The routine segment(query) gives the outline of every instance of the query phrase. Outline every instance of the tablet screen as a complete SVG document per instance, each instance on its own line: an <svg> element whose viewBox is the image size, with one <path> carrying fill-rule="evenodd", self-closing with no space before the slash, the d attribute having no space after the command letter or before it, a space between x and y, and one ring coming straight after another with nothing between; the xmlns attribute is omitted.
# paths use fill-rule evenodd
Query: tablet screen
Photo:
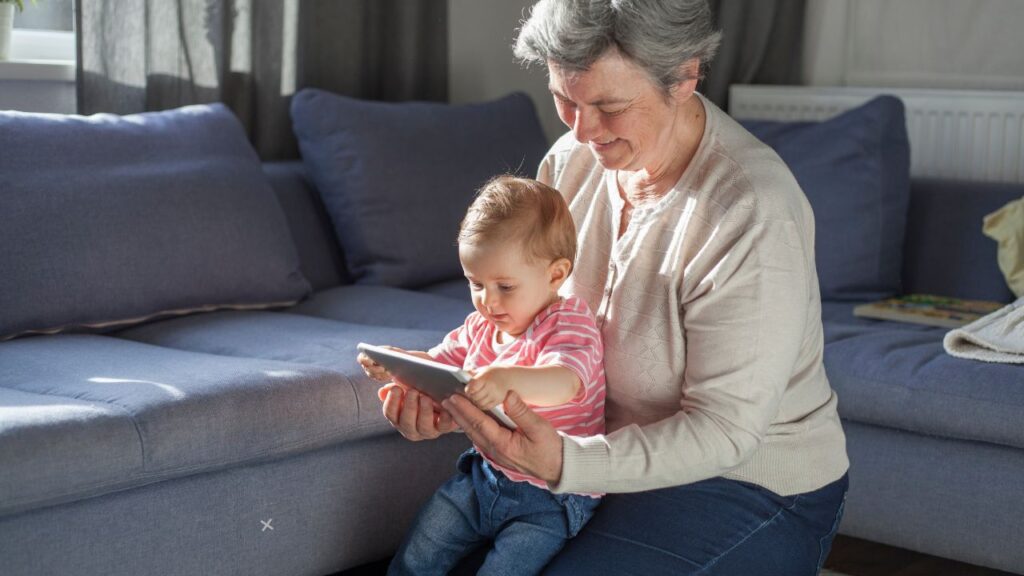
<svg viewBox="0 0 1024 576"><path fill-rule="evenodd" d="M363 343L359 343L356 348L382 366L403 383L414 387L439 403L453 394L463 392L465 385L472 379L466 372L459 368L399 352L386 348ZM505 413L500 404L490 410L491 415L508 428L516 428L515 424Z"/></svg>
<svg viewBox="0 0 1024 576"><path fill-rule="evenodd" d="M462 392L466 383L470 381L469 375L459 368L395 351L383 347L360 343L357 348L386 369L396 378L426 394L439 403L454 393Z"/></svg>

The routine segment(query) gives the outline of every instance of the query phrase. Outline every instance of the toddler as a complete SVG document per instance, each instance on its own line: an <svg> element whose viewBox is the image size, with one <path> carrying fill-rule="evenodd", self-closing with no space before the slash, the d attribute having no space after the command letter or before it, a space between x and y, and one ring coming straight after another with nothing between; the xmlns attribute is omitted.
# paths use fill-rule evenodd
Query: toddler
<svg viewBox="0 0 1024 576"><path fill-rule="evenodd" d="M469 208L458 237L459 255L476 311L428 352L406 352L465 369L473 378L465 388L466 395L484 412L503 402L509 391L515 391L530 407L567 435L586 436L604 433L605 380L600 332L586 303L578 297L559 298L558 291L571 272L576 252L576 230L564 200L555 189L534 180L502 175L487 183ZM458 459L457 474L438 490L421 511L390 565L388 575L447 574L469 551L493 541L480 574L537 574L591 517L600 499L596 494L552 494L543 481L496 464L473 447ZM389 374L363 354L358 359L368 375L383 382Z"/></svg>

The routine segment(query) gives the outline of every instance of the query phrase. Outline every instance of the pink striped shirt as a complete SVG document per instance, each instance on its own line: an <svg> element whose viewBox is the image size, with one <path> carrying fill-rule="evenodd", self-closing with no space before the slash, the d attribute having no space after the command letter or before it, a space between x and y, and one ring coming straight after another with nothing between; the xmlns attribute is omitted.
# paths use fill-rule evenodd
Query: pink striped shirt
<svg viewBox="0 0 1024 576"><path fill-rule="evenodd" d="M568 402L557 406L531 408L554 425L557 430L572 436L591 436L604 433L605 378L601 337L592 313L584 300L573 295L553 304L538 314L524 333L506 345L496 344L497 328L477 312L470 313L463 325L448 333L443 342L427 352L436 361L470 370L476 370L493 364L509 366L561 366L572 370L583 384L576 396ZM487 461L513 481L525 481L547 490L546 482L497 465L481 450Z"/></svg>

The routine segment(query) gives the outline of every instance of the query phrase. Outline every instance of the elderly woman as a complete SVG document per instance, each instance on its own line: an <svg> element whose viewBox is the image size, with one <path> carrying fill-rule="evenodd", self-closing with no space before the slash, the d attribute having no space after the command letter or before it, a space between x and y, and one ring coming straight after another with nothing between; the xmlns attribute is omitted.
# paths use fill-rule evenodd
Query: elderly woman
<svg viewBox="0 0 1024 576"><path fill-rule="evenodd" d="M815 261L813 214L795 179L778 156L695 90L703 66L712 59L718 42L706 0L543 0L534 6L514 45L518 59L547 65L550 86L561 120L572 130L555 143L540 167L539 179L564 193L578 229L579 257L565 290L585 299L596 313L605 341L607 435L588 437L560 435L512 393L505 400L506 413L519 425L514 432L502 427L462 397L451 397L437 415L427 401L403 402L403 388L392 385L382 390L385 415L406 437L415 440L437 437L458 425L497 462L547 481L552 492L608 493L593 519L547 568L549 574L650 574L815 575L826 556L840 520L847 486L845 440L822 361L823 335Z"/></svg>

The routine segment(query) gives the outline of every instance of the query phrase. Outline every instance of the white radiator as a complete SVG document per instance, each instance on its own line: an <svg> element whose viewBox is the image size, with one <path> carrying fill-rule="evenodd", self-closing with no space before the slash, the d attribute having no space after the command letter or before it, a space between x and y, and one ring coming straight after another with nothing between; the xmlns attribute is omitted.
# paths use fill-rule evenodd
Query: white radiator
<svg viewBox="0 0 1024 576"><path fill-rule="evenodd" d="M888 88L768 86L733 85L730 92L730 115L742 119L785 120L822 120L859 105L879 94L890 94L900 97L905 104L911 152L911 176L981 181L1024 183L1024 92Z"/></svg>

